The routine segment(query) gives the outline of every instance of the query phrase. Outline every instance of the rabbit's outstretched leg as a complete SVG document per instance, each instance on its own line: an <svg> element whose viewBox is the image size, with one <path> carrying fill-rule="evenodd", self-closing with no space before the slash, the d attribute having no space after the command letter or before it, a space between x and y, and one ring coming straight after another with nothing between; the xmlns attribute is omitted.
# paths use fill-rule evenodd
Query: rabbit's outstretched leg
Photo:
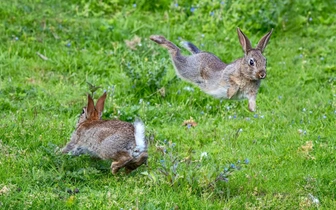
<svg viewBox="0 0 336 210"><path fill-rule="evenodd" d="M154 35L150 36L150 39L155 42L166 48L173 57L173 58L179 55L180 55L180 50L176 45L169 41L163 36L157 35Z"/></svg>

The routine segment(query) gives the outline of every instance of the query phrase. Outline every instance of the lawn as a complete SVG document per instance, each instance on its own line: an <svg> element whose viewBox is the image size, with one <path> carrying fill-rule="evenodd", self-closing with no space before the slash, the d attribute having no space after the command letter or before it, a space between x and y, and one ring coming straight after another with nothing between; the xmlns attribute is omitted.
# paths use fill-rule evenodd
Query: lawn
<svg viewBox="0 0 336 210"><path fill-rule="evenodd" d="M0 129L0 209L336 209L336 44L336 15L333 10L336 1L279 2L263 1L250 6L244 1L177 1L173 3L161 0L156 3L144 1L98 1L15 0L0 2ZM149 35L160 34L177 43L183 40L191 41L205 51L213 52L227 64L244 55L236 33L237 26L241 28L255 46L260 38L273 27L274 31L264 54L267 59L267 78L262 81L257 100L257 112L249 112L246 101L219 100L205 94L197 87L177 77L167 51L151 41ZM148 164L140 167L128 175L123 171L113 176L110 170L111 161L94 159L86 155L75 157L61 154L60 150L69 140L90 91L88 83L101 87L94 93L95 100L106 90L108 94L103 119L119 119L131 122L138 117L144 120L149 148Z"/></svg>

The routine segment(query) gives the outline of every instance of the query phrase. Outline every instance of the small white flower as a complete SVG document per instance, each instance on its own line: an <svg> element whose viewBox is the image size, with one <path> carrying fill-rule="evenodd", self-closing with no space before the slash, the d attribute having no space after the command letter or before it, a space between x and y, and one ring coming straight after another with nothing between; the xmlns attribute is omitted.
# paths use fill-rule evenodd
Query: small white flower
<svg viewBox="0 0 336 210"><path fill-rule="evenodd" d="M200 156L201 161L204 157L206 158L208 156L207 152L202 152Z"/></svg>
<svg viewBox="0 0 336 210"><path fill-rule="evenodd" d="M306 130L298 129L298 133L301 134L305 135L307 132Z"/></svg>
<svg viewBox="0 0 336 210"><path fill-rule="evenodd" d="M320 203L318 198L309 193L308 195L311 200L314 204L319 205Z"/></svg>
<svg viewBox="0 0 336 210"><path fill-rule="evenodd" d="M191 87L187 86L183 88L184 90L192 92L195 90Z"/></svg>

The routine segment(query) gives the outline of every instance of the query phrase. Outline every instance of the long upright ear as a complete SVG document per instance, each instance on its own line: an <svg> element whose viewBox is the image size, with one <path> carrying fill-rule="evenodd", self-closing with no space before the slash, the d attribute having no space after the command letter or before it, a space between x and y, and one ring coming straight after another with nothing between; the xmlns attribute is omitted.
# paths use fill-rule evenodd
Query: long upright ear
<svg viewBox="0 0 336 210"><path fill-rule="evenodd" d="M259 51L263 52L267 45L271 35L273 31L273 28L272 30L262 37L257 46L256 49L261 50Z"/></svg>
<svg viewBox="0 0 336 210"><path fill-rule="evenodd" d="M246 55L250 50L252 50L252 48L251 44L249 40L243 32L238 28L237 27L237 31L240 43L243 48L243 49Z"/></svg>
<svg viewBox="0 0 336 210"><path fill-rule="evenodd" d="M107 95L105 91L104 93L98 100L96 105L96 109L98 112L99 118L101 118L104 108L104 103Z"/></svg>
<svg viewBox="0 0 336 210"><path fill-rule="evenodd" d="M86 110L87 108L87 118L88 118L92 117L95 111L94 102L90 94L88 94L88 104Z"/></svg>

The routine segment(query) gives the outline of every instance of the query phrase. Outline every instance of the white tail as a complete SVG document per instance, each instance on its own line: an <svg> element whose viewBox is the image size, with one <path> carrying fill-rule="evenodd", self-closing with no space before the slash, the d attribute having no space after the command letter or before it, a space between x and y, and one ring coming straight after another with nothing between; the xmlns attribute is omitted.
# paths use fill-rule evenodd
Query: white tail
<svg viewBox="0 0 336 210"><path fill-rule="evenodd" d="M135 131L135 136L136 146L138 150L140 150L139 152L145 151L147 149L145 137L145 126L143 122L141 120L137 119L134 123Z"/></svg>

